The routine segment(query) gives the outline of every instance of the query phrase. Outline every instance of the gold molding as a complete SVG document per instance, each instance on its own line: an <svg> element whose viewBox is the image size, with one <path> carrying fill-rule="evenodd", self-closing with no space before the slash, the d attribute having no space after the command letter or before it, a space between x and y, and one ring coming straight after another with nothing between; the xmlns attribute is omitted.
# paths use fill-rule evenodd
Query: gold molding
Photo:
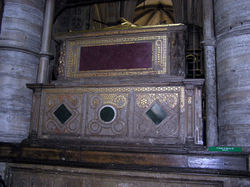
<svg viewBox="0 0 250 187"><path fill-rule="evenodd" d="M184 110L185 102L185 91L184 87L179 88L181 89L181 105L180 103L181 112L185 111Z"/></svg>
<svg viewBox="0 0 250 187"><path fill-rule="evenodd" d="M64 77L65 75L64 76L65 72L66 54L66 42L63 42L60 47L60 53L59 60L58 69L58 73L60 77Z"/></svg>
<svg viewBox="0 0 250 187"><path fill-rule="evenodd" d="M154 92L164 93L169 94L171 93L176 94L177 91L179 93L180 101L180 108L182 113L184 111L185 103L185 88L182 86L166 86L164 87L102 87L98 88L94 87L74 88L63 88L49 89L45 89L43 90L45 94L55 94L59 93L68 94L75 94L92 93L96 94L101 95L109 93L109 96L115 94L113 93L119 94L117 93L127 93L125 94L126 95L122 94L123 98L124 96L123 101L124 99L126 100L128 96L127 94L130 92L139 93L150 93L154 94ZM164 95L164 98L169 96L174 97L175 97L179 94L175 95ZM159 98L160 95L158 94L157 98ZM171 107L173 107L177 104L173 104L173 106Z"/></svg>
<svg viewBox="0 0 250 187"><path fill-rule="evenodd" d="M107 93L109 94L103 93L99 93L101 94L97 94L102 98L103 103L102 103L103 105L108 104L114 105L115 107L121 109L119 108L123 108L127 105L128 101L128 93L124 94L119 94ZM94 94L93 96L95 96Z"/></svg>
<svg viewBox="0 0 250 187"><path fill-rule="evenodd" d="M139 108L148 108L154 102L157 100L161 102L159 103L167 103L172 109L175 108L178 102L179 97L178 93L140 93L136 95L136 103Z"/></svg>
<svg viewBox="0 0 250 187"><path fill-rule="evenodd" d="M181 92L181 99L184 106L184 95L185 95L183 86L167 86L165 87L102 87L98 88L94 87L74 88L58 88L48 89L44 89L42 90L46 93L75 93L73 94L80 93L85 93L83 92L92 93L101 93L108 92L112 93L119 92L132 92L130 91L139 92L167 92L165 91L172 92Z"/></svg>

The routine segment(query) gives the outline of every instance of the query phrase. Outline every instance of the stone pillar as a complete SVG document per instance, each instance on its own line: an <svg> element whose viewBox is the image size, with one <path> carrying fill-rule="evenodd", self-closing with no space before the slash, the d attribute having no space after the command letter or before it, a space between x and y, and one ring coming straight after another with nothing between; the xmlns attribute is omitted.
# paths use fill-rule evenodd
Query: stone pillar
<svg viewBox="0 0 250 187"><path fill-rule="evenodd" d="M206 118L207 116L206 125L206 134L207 146L214 146L218 144L218 139L217 112L217 102L216 81L216 77L215 54L215 40L214 33L213 10L213 0L203 0L203 28L204 42L203 40L204 48L205 71L205 75L206 97Z"/></svg>
<svg viewBox="0 0 250 187"><path fill-rule="evenodd" d="M38 75L38 83L48 83L49 74L48 76L49 70L49 66L50 56L52 56L50 53L51 34L52 32L53 19L55 3L55 0L47 0L46 2L46 6L45 13L43 29L42 42L41 50L40 55L41 55L40 60L39 70Z"/></svg>
<svg viewBox="0 0 250 187"><path fill-rule="evenodd" d="M249 147L250 143L250 0L236 0L232 1L228 0L216 0L214 5L215 11L215 23L217 43L217 61L218 83L218 106L219 128L219 142L221 145L234 146L242 146Z"/></svg>
<svg viewBox="0 0 250 187"><path fill-rule="evenodd" d="M35 1L31 0L5 0L0 39L0 90L1 88L0 97L0 142L19 142L27 137L30 120L30 112L32 97L32 91L26 88L26 83L32 83L36 82L37 73L39 62L39 55L41 43L41 37L43 21L44 0Z"/></svg>

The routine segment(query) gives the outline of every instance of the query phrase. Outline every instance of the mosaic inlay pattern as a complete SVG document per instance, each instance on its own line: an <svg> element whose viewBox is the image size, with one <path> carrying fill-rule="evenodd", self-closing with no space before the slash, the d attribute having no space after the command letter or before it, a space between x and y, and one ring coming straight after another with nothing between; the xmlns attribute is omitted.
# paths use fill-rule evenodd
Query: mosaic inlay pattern
<svg viewBox="0 0 250 187"><path fill-rule="evenodd" d="M164 87L105 87L95 88L91 87L51 89L44 89L43 92L42 102L45 101L42 105L43 111L41 124L39 128L39 134L46 137L60 135L67 135L64 137L77 137L81 139L92 140L101 140L133 142L147 142L151 141L166 144L173 142L183 142L185 136L183 128L186 124L186 108L192 112L192 108L188 108L184 103L189 103L188 96L185 97L186 92L184 87L180 86L168 86Z"/></svg>
<svg viewBox="0 0 250 187"><path fill-rule="evenodd" d="M100 93L98 94L88 94L88 98L87 117L87 122L85 132L87 136L106 137L117 136L122 137L127 136L128 127L127 120L127 111L128 97L129 97L128 93Z"/></svg>
<svg viewBox="0 0 250 187"><path fill-rule="evenodd" d="M47 95L45 105L45 114L43 119L43 123L42 134L60 134L71 135L75 136L80 134L81 126L80 127L81 111L81 105L82 95L74 94L63 94L57 93L59 94L51 94Z"/></svg>
<svg viewBox="0 0 250 187"><path fill-rule="evenodd" d="M140 93L136 94L136 98L135 117L134 119L137 123L134 124L134 136L137 137L164 138L169 137L178 137L179 135L180 123L179 125L180 113L181 89L179 92L173 91L163 93L159 92L153 93Z"/></svg>

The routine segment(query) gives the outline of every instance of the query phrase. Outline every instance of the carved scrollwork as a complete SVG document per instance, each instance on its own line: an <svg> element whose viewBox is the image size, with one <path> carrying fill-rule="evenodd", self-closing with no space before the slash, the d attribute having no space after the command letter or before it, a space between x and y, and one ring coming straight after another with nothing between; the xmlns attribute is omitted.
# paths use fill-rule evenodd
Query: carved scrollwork
<svg viewBox="0 0 250 187"><path fill-rule="evenodd" d="M94 120L88 123L88 130L89 130L91 134L99 134L102 130L102 128L100 124L99 125L99 121L95 120Z"/></svg>
<svg viewBox="0 0 250 187"><path fill-rule="evenodd" d="M118 121L114 123L111 125L112 132L115 134L119 134L118 135L120 134L124 134L126 131L126 126L125 122L121 121Z"/></svg>
<svg viewBox="0 0 250 187"><path fill-rule="evenodd" d="M90 103L91 101L91 107L94 109L98 108L98 106L99 108L102 103L102 101L101 97L100 97L96 95L93 97L92 96Z"/></svg>
<svg viewBox="0 0 250 187"><path fill-rule="evenodd" d="M127 104L127 98L123 95L117 95L113 100L114 103L116 103L116 105L118 108L122 108L126 106Z"/></svg>
<svg viewBox="0 0 250 187"><path fill-rule="evenodd" d="M57 126L55 121L53 120L51 120L47 122L47 128L49 131L53 131L52 132L56 130Z"/></svg>

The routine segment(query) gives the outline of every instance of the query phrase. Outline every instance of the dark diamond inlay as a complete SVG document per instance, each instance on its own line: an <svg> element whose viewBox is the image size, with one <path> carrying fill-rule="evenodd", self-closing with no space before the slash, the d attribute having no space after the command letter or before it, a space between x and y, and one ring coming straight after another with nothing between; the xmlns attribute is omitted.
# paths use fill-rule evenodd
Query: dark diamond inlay
<svg viewBox="0 0 250 187"><path fill-rule="evenodd" d="M161 123L167 116L166 112L156 103L146 112L146 115L157 125Z"/></svg>
<svg viewBox="0 0 250 187"><path fill-rule="evenodd" d="M54 114L61 123L64 124L72 115L65 105L63 103L54 113Z"/></svg>

